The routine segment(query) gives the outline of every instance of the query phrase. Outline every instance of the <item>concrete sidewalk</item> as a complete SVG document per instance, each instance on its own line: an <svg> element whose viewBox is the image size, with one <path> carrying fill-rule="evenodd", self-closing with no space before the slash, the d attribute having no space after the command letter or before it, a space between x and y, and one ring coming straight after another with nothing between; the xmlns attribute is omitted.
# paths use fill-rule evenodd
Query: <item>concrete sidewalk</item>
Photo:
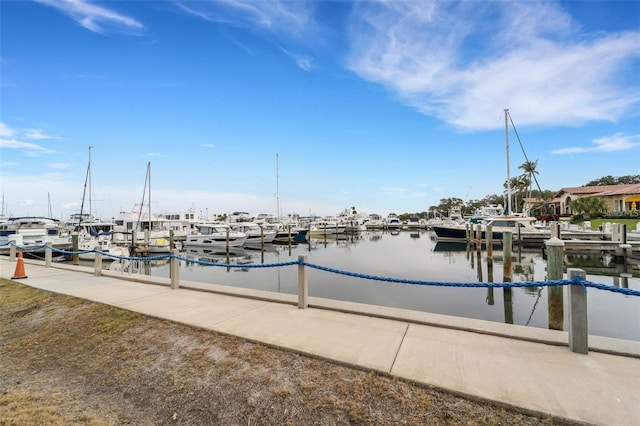
<svg viewBox="0 0 640 426"><path fill-rule="evenodd" d="M182 281L180 289L170 289L169 279L106 271L102 277L94 277L92 268L64 265L45 268L44 262L25 260L26 279L20 279L21 284L111 305L145 314L241 337L251 340L431 385L459 394L584 423L604 425L640 425L640 343L590 336L590 353L586 355L573 354L566 345L568 338L566 332L539 329L315 298L309 298L309 309L297 309L297 296ZM4 257L0 259L0 277L10 279L15 271L15 263Z"/></svg>

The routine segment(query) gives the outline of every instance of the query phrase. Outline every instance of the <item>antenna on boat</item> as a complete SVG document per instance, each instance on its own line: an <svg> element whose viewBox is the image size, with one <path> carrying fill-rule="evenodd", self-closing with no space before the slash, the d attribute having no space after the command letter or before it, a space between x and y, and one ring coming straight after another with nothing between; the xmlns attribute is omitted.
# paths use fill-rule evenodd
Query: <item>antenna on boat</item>
<svg viewBox="0 0 640 426"><path fill-rule="evenodd" d="M509 142L509 128L508 123L509 109L504 109L505 117L505 130L506 152L506 157L507 179L507 210L509 214L512 214L511 185L510 176L510 158L509 151L510 153Z"/></svg>

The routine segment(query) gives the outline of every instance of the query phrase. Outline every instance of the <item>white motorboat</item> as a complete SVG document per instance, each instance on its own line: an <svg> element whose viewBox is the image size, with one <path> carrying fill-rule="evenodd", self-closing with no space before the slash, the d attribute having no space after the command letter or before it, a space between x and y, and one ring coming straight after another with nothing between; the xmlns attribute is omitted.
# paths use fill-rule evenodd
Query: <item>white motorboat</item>
<svg viewBox="0 0 640 426"><path fill-rule="evenodd" d="M245 233L247 236L244 245L259 245L273 242L277 235L277 230L267 229L253 222L235 222L230 224L231 230Z"/></svg>
<svg viewBox="0 0 640 426"><path fill-rule="evenodd" d="M536 217L520 216L505 216L507 215L489 218L478 224L464 223L454 223L446 225L433 226L433 229L437 236L438 241L465 241L467 237L467 228L469 227L474 233L479 225L481 229L481 237L482 241L486 241L486 232L487 226L491 226L492 241L499 245L502 241L504 232L511 232L514 241L520 239L521 243L535 244L538 245L550 237L550 231L539 228L533 225L536 221Z"/></svg>
<svg viewBox="0 0 640 426"><path fill-rule="evenodd" d="M218 247L222 246L239 247L245 243L247 236L245 233L232 230L228 224L219 222L202 222L196 225L197 234L188 235L184 243L184 247L194 246L205 247L214 246Z"/></svg>
<svg viewBox="0 0 640 426"><path fill-rule="evenodd" d="M396 214L394 213L390 213L387 217L384 225L387 229L392 230L398 230L401 228L402 224L400 220Z"/></svg>
<svg viewBox="0 0 640 426"><path fill-rule="evenodd" d="M85 252L91 250L95 250L100 252L103 254L102 258L103 262L116 261L120 259L116 258L110 256L112 255L121 257L125 257L129 256L129 248L124 246L119 246L103 236L95 237L83 231L80 231L78 239L78 249L81 253L78 255L81 260L95 260L96 254L95 252Z"/></svg>
<svg viewBox="0 0 640 426"><path fill-rule="evenodd" d="M328 217L321 220L315 221L309 223L309 227L307 235L310 237L323 237L328 236L345 234L347 231L347 224L339 222L336 218Z"/></svg>
<svg viewBox="0 0 640 426"><path fill-rule="evenodd" d="M0 245L6 246L9 241L19 246L26 247L41 246L48 245L55 248L62 249L66 249L71 248L71 236L59 220L45 217L17 217L6 220L0 226Z"/></svg>
<svg viewBox="0 0 640 426"><path fill-rule="evenodd" d="M382 229L384 224L384 222L382 216L378 214L374 213L373 214L369 214L368 218L365 223L366 229L370 230L371 229Z"/></svg>

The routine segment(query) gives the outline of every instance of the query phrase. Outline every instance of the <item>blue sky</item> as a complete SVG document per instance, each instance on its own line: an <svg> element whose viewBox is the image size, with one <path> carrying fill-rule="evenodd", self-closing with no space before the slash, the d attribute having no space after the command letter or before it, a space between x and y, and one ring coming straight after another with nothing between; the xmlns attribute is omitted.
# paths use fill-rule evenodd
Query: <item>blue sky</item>
<svg viewBox="0 0 640 426"><path fill-rule="evenodd" d="M14 215L47 215L50 206L54 216L66 218L80 207L91 145L93 213L108 219L142 201L147 165L151 161L151 200L154 213L191 209L208 214L241 211L275 214L278 197L281 213L334 215L351 205L366 213L421 212L445 198L477 199L501 192L506 176L504 109L508 107L529 160L538 160L538 180L543 190L577 186L602 176L640 174L640 1L573 1L567 2L455 1L127 1L39 0L0 2L0 183L7 213ZM511 130L511 177L526 160Z"/></svg>

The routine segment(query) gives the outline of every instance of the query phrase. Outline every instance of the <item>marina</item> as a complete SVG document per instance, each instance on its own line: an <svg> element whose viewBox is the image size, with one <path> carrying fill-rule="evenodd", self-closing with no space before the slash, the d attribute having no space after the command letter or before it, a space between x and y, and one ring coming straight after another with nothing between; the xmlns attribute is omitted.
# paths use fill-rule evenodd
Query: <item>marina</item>
<svg viewBox="0 0 640 426"><path fill-rule="evenodd" d="M189 247L180 253L180 277L185 280L295 295L298 290L297 267L255 267L294 261L303 254L310 263L334 269L382 277L445 283L503 282L504 251L495 247L490 261L485 249L479 252L467 243L437 241L433 231L417 230L413 231L370 231L330 238L310 238L301 243L288 245L268 244L263 249L246 247L218 248ZM309 269L309 296L397 308L541 328L566 330L568 309L562 295L542 287L504 289L482 288L463 288L402 284L341 275L319 270ZM589 310L589 334L622 339L640 341L640 299L591 289L588 296ZM585 269L589 281L622 288L640 289L640 271L636 262L619 263L607 252L571 250L565 254L565 267ZM541 248L514 247L512 258L513 282L546 281L547 265ZM123 274L143 274L161 277L169 277L169 263L166 259L133 263ZM558 318L557 310L564 314Z"/></svg>

